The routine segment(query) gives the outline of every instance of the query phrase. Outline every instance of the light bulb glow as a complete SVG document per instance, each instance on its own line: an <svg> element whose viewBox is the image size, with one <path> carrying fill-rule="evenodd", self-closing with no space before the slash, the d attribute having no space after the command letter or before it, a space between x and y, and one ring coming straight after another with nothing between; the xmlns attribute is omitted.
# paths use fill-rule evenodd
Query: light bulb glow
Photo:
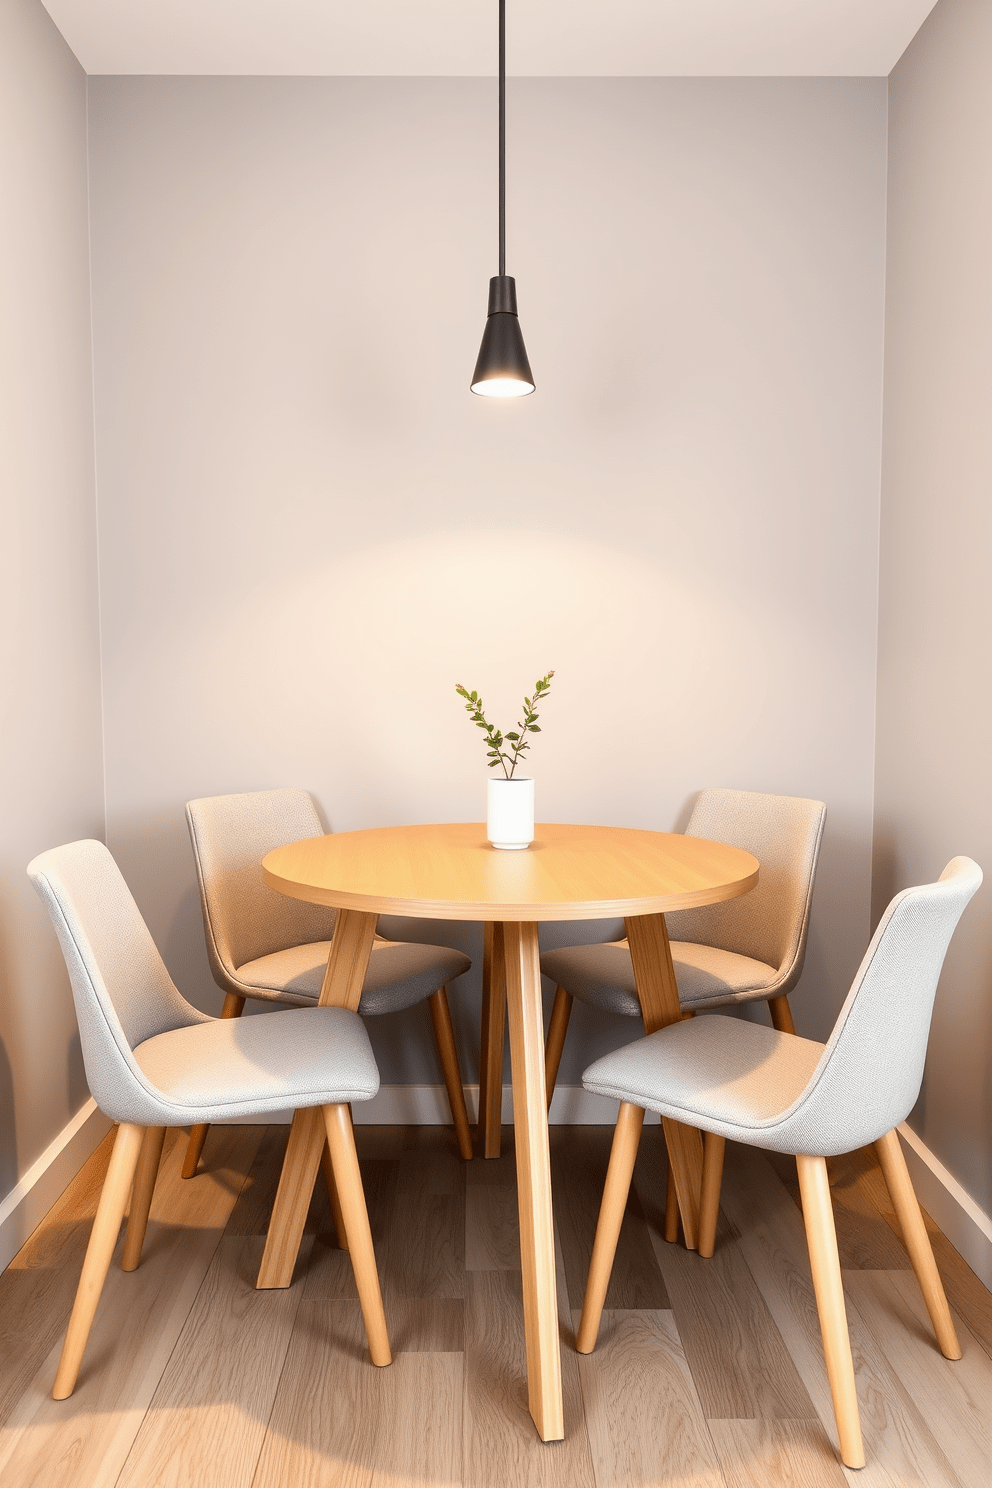
<svg viewBox="0 0 992 1488"><path fill-rule="evenodd" d="M535 389L535 384L514 378L497 377L479 381L472 384L471 391L479 395L496 398L507 398L520 397L532 393Z"/></svg>

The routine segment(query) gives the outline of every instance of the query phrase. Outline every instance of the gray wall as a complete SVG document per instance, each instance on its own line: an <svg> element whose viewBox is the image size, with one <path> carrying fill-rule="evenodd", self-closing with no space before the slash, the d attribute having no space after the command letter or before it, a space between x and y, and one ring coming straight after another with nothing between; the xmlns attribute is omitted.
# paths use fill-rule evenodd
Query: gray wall
<svg viewBox="0 0 992 1488"><path fill-rule="evenodd" d="M682 823L695 790L716 783L813 795L831 806L805 980L795 1000L800 1027L824 1034L863 950L869 926L885 208L885 81L515 80L509 90L509 261L539 392L502 407L468 394L495 257L495 86L483 80L103 79L90 83L95 345L109 838L178 980L208 1008L219 1002L207 972L181 806L194 795L299 782L314 791L334 828L481 816L484 797L483 751L452 690L456 680L478 688L503 721L541 671L558 670L533 760L541 817L669 828ZM374 1036L385 1082L437 1078L414 1014ZM591 1054L630 1031L578 1017L561 1076L573 1082ZM467 1071L475 1076L475 996L457 1002Z"/></svg>
<svg viewBox="0 0 992 1488"><path fill-rule="evenodd" d="M104 812L93 455L87 192L86 77L37 0L5 0L0 7L0 496L4 580L0 586L0 626L4 639L0 669L0 779L3 783L3 819L0 834L0 1200L87 1098L69 989L57 943L24 871L27 860L41 849L81 836L104 835Z"/></svg>
<svg viewBox="0 0 992 1488"><path fill-rule="evenodd" d="M989 686L992 649L992 436L992 9L985 0L941 0L890 78L889 220L874 893L876 915L894 888L933 877L953 853L969 853L992 872L992 705ZM951 948L936 1008L923 1096L911 1122L920 1135L987 1213L992 1210L992 896L987 885L969 910Z"/></svg>

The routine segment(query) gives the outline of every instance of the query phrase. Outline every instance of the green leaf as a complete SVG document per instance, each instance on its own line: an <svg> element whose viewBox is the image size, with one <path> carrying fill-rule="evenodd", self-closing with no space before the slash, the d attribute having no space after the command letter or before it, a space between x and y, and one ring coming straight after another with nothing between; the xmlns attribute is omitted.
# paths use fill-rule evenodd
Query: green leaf
<svg viewBox="0 0 992 1488"><path fill-rule="evenodd" d="M535 724L529 725L529 731L534 732L540 732L541 730L539 726Z"/></svg>

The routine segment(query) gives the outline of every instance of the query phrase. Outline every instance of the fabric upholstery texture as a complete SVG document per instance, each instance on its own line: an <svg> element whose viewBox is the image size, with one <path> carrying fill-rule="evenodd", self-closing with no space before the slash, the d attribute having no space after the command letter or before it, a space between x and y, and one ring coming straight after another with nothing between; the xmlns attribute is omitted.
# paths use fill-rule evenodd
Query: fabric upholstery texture
<svg viewBox="0 0 992 1488"><path fill-rule="evenodd" d="M457 950L410 942L394 943L376 942L373 947L358 1010L362 1016L374 1016L399 1010L422 1001L471 967L470 959ZM257 995L258 989L266 989L302 1006L315 1002L319 995L332 942L324 940L279 951L237 968L234 978L247 995Z"/></svg>
<svg viewBox="0 0 992 1488"><path fill-rule="evenodd" d="M287 947L331 939L337 911L279 894L265 883L260 862L268 852L287 843L322 836L324 829L311 796L303 789L278 789L205 798L188 802L186 812L199 884L208 951L214 976L222 986L230 970Z"/></svg>
<svg viewBox="0 0 992 1488"><path fill-rule="evenodd" d="M632 961L626 943L611 943L565 948L542 955L541 971L573 996L609 1012L637 1018L640 1014ZM727 1004L739 1000L776 983L776 969L754 960L714 947L686 942L672 942L671 949L681 1002L687 1007Z"/></svg>
<svg viewBox="0 0 992 1488"><path fill-rule="evenodd" d="M260 862L268 852L283 844L325 835L311 796L305 790L288 788L198 799L187 804L186 814L197 871L208 956L215 981L226 992L303 1008L319 997L337 911L280 895L265 883ZM396 942L374 945L359 1010L364 1017L398 1011L420 1002L469 969L472 961L460 951L419 943Z"/></svg>
<svg viewBox="0 0 992 1488"><path fill-rule="evenodd" d="M189 1004L174 985L109 849L97 841L80 841L38 855L27 870L52 919L70 974L88 1084L100 1108L113 1119L145 1126L198 1124L221 1116L259 1115L285 1108L371 1098L378 1086L378 1075L364 1026L357 1014L341 1009L314 1009L245 1022L210 1018ZM221 1100L207 1098L216 1089Z"/></svg>
<svg viewBox="0 0 992 1488"><path fill-rule="evenodd" d="M713 1008L788 994L800 977L804 959L815 869L826 816L826 806L815 800L726 789L701 791L686 828L686 835L726 843L753 853L760 865L758 884L746 894L721 903L665 915L681 1002L689 1009ZM628 1016L640 1015L629 951L624 943L549 951L541 957L542 972L573 996L603 1009Z"/></svg>
<svg viewBox="0 0 992 1488"><path fill-rule="evenodd" d="M716 1013L666 1028L597 1060L583 1075L587 1088L700 1126L699 1115L705 1111L705 1127L736 1138L741 1130L754 1131L769 1124L794 1105L810 1081L823 1054L824 1045Z"/></svg>
<svg viewBox="0 0 992 1488"><path fill-rule="evenodd" d="M938 883L908 889L897 895L883 915L826 1046L717 1014L675 1024L599 1059L583 1075L586 1088L751 1145L793 1154L832 1156L875 1142L905 1119L919 1095L935 992L947 947L962 912L983 879L974 861L961 856L949 862Z"/></svg>
<svg viewBox="0 0 992 1488"><path fill-rule="evenodd" d="M135 1060L151 1085L159 1091L183 1125L286 1108L372 1099L379 1087L378 1071L364 1026L357 1015L339 1007L276 1011L264 1018L221 1019L156 1035L134 1049Z"/></svg>

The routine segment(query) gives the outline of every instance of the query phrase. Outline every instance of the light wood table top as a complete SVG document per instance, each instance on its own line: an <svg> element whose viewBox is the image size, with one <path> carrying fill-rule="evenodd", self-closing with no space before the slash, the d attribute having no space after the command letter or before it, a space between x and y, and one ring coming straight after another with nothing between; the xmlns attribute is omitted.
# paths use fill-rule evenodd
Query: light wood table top
<svg viewBox="0 0 992 1488"><path fill-rule="evenodd" d="M499 922L586 919L650 914L714 903L743 894L758 881L758 861L749 853L727 845L682 835L612 827L540 824L532 847L522 851L495 850L488 844L484 823L458 823L376 829L308 839L270 851L262 863L266 882L281 894L341 908L423 917Z"/></svg>

